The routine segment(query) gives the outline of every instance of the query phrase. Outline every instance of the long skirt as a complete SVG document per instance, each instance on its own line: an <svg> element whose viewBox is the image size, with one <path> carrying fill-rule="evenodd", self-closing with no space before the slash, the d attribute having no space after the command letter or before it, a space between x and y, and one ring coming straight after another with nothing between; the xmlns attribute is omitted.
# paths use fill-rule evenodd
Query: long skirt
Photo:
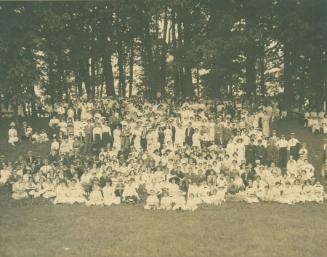
<svg viewBox="0 0 327 257"><path fill-rule="evenodd" d="M287 148L285 147L283 147L279 149L279 164L280 168L286 168L288 159L287 152Z"/></svg>
<svg viewBox="0 0 327 257"><path fill-rule="evenodd" d="M102 146L106 147L109 143L111 145L113 140L110 134L108 133L110 132L106 132L102 134Z"/></svg>
<svg viewBox="0 0 327 257"><path fill-rule="evenodd" d="M101 146L101 135L99 134L95 134L94 137L94 145L99 153Z"/></svg>

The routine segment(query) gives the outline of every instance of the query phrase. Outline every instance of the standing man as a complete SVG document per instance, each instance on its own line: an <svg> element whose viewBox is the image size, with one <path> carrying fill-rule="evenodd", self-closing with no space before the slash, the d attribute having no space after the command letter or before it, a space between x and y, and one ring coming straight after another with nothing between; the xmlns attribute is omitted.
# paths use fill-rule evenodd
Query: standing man
<svg viewBox="0 0 327 257"><path fill-rule="evenodd" d="M85 139L84 150L84 154L86 154L90 152L92 148L93 129L90 118L89 120L88 118L86 126L84 127Z"/></svg>
<svg viewBox="0 0 327 257"><path fill-rule="evenodd" d="M189 121L188 126L185 131L185 143L190 146L192 146L193 142L192 138L194 133L195 132L193 127L192 126L192 122L190 122Z"/></svg>
<svg viewBox="0 0 327 257"><path fill-rule="evenodd" d="M287 139L286 141L285 135L282 135L280 140L277 141L276 145L278 146L279 150L279 166L280 168L285 170L287 165L288 159L288 149L289 145Z"/></svg>
<svg viewBox="0 0 327 257"><path fill-rule="evenodd" d="M298 160L299 154L299 142L295 137L295 133L290 133L290 138L288 142L289 146L290 155L292 155L295 160Z"/></svg>

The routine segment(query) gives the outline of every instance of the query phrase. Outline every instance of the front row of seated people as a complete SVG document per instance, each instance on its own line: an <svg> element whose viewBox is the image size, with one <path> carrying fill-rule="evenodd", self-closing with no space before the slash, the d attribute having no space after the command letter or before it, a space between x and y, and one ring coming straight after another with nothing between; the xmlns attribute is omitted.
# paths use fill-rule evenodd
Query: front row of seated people
<svg viewBox="0 0 327 257"><path fill-rule="evenodd" d="M323 203L325 194L323 186L313 178L312 171L292 172L282 175L280 169L273 165L269 166L258 165L255 169L255 176L250 176L251 172L228 174L218 174L212 170L208 171L205 179L201 180L183 178L173 175L168 179L164 179L160 168L151 174L143 172L138 175L124 177L120 174L108 178L105 171L90 171L79 178L77 173L70 179L52 171L45 175L39 174L18 176L12 187L12 198L18 200L28 198L35 198L42 197L50 200L55 204L72 204L76 203L90 205L102 205L109 206L114 204L142 202L139 194L145 194L145 209L178 210L196 210L200 204L213 205L220 205L228 199L250 203L265 202L275 202L289 204L312 202ZM244 179L248 175L248 179Z"/></svg>

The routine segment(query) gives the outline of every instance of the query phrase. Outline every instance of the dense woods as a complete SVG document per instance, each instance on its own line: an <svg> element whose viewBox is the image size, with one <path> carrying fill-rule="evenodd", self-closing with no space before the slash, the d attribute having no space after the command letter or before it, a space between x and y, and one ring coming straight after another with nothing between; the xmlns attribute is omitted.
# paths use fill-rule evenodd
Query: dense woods
<svg viewBox="0 0 327 257"><path fill-rule="evenodd" d="M51 103L67 98L85 95L89 98L109 96L129 97L133 95L142 95L149 98L168 97L176 100L182 98L224 98L234 96L243 96L251 100L274 96L282 96L284 107L289 108L307 103L316 108L322 108L327 96L326 82L327 78L327 1L322 0L142 0L112 0L99 2L0 2L0 86L1 100L16 104L23 102L29 102L33 105L42 99Z"/></svg>

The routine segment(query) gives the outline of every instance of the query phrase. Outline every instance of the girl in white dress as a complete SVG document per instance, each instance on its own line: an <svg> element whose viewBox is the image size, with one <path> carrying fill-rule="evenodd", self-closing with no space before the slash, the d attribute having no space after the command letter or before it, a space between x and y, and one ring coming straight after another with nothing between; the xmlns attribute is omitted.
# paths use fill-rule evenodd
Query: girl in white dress
<svg viewBox="0 0 327 257"><path fill-rule="evenodd" d="M175 142L175 146L180 147L182 147L184 143L185 135L185 130L182 125L183 124L178 123L177 128L176 126Z"/></svg>
<svg viewBox="0 0 327 257"><path fill-rule="evenodd" d="M184 209L187 210L194 211L199 208L198 207L198 206L202 201L192 193L189 193L188 196L188 198L185 205Z"/></svg>
<svg viewBox="0 0 327 257"><path fill-rule="evenodd" d="M52 182L50 178L48 178L43 184L43 192L44 192L42 196L47 199L52 198L56 196L55 186L53 182Z"/></svg>
<svg viewBox="0 0 327 257"><path fill-rule="evenodd" d="M22 177L19 177L18 181L13 184L12 189L12 198L16 200L20 200L28 197L28 195L26 191L26 183L24 182L23 181Z"/></svg>
<svg viewBox="0 0 327 257"><path fill-rule="evenodd" d="M165 189L162 193L162 196L160 202L160 209L163 210L171 210L172 206L172 204L171 197L169 196L167 191Z"/></svg>
<svg viewBox="0 0 327 257"><path fill-rule="evenodd" d="M159 207L159 200L156 194L156 192L153 188L152 190L151 188L150 193L146 200L146 205L145 203L144 209L149 210L157 210Z"/></svg>
<svg viewBox="0 0 327 257"><path fill-rule="evenodd" d="M111 206L113 204L119 204L121 203L121 199L115 195L115 189L112 185L111 181L107 181L105 187L103 187L102 191L103 195L103 199L104 205L109 206Z"/></svg>
<svg viewBox="0 0 327 257"><path fill-rule="evenodd" d="M8 131L8 143L14 146L15 146L15 142L16 144L19 141L18 136L18 135L17 131L15 127L15 123L12 122L10 125L10 129Z"/></svg>
<svg viewBox="0 0 327 257"><path fill-rule="evenodd" d="M68 188L68 195L71 204L78 203L86 203L85 192L82 187L80 183L74 178L73 178Z"/></svg>
<svg viewBox="0 0 327 257"><path fill-rule="evenodd" d="M245 202L250 203L258 203L259 201L259 200L256 193L257 191L257 190L253 185L253 184L252 180L249 180L248 185L246 188L245 193L245 199L244 197Z"/></svg>
<svg viewBox="0 0 327 257"><path fill-rule="evenodd" d="M55 204L70 203L68 188L66 182L67 181L62 180L59 184L56 189L56 197L53 202Z"/></svg>
<svg viewBox="0 0 327 257"><path fill-rule="evenodd" d="M192 138L193 144L192 146L199 147L197 148L201 149L201 134L199 133L199 129L196 128Z"/></svg>
<svg viewBox="0 0 327 257"><path fill-rule="evenodd" d="M94 182L92 190L89 196L89 200L86 202L86 206L99 205L103 205L103 196L100 188L98 184Z"/></svg>

